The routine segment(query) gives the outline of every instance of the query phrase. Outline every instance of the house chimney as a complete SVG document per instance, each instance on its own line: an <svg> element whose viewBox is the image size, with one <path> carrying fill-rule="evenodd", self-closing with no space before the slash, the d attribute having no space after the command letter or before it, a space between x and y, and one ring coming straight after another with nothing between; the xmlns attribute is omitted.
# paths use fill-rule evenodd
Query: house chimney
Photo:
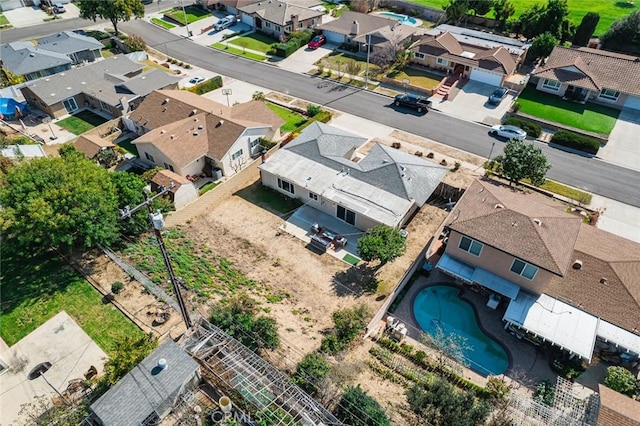
<svg viewBox="0 0 640 426"><path fill-rule="evenodd" d="M299 23L299 15L295 14L292 14L291 16L291 20L292 30L290 31L297 31Z"/></svg>
<svg viewBox="0 0 640 426"><path fill-rule="evenodd" d="M352 22L350 35L355 35L359 34L359 25L358 21L355 20Z"/></svg>

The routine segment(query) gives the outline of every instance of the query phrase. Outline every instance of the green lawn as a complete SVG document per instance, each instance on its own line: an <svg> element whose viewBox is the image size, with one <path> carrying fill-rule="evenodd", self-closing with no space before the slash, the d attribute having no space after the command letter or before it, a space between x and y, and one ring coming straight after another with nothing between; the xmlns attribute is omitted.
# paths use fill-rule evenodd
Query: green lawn
<svg viewBox="0 0 640 426"><path fill-rule="evenodd" d="M584 15L590 11L599 13L600 19L595 34L600 35L604 34L614 21L630 14L631 12L640 8L640 1L635 1L634 4L630 4L623 0L568 0L569 12L568 19L577 26L581 21ZM512 0L516 10L514 17L518 17L526 10L537 3L546 4L545 0ZM449 2L446 0L408 0L409 2L438 9L442 9L444 5ZM492 17L494 13L490 12L486 17Z"/></svg>
<svg viewBox="0 0 640 426"><path fill-rule="evenodd" d="M559 96L545 93L536 90L534 86L528 85L516 101L520 104L520 112L561 124L583 130L603 134L609 134L614 126L620 111L616 109L591 103L587 103L583 105L575 102L563 101Z"/></svg>
<svg viewBox="0 0 640 426"><path fill-rule="evenodd" d="M242 56L253 60L260 61L264 61L267 57L259 54L255 54L251 52L243 52L242 48L237 48L221 43L216 43L210 46L219 50L223 50L227 52L238 56Z"/></svg>
<svg viewBox="0 0 640 426"><path fill-rule="evenodd" d="M271 48L271 44L278 43L278 40L272 38L265 35L261 33L254 32L245 36L234 38L227 41L229 43L240 47L241 48L245 48L265 53L268 53ZM246 42L246 46L242 45Z"/></svg>
<svg viewBox="0 0 640 426"><path fill-rule="evenodd" d="M557 182L551 180L545 179L545 183L540 186L540 188L546 190L555 194L559 195L575 200L582 204L586 205L590 204L592 198L592 194L586 192L578 189L567 186ZM531 184L530 179L523 179L522 182L529 184Z"/></svg>
<svg viewBox="0 0 640 426"><path fill-rule="evenodd" d="M443 77L441 76L424 71L408 67L406 67L402 70L395 70L388 74L388 77L400 82L404 79L408 79L411 85L427 89L434 89L439 84Z"/></svg>
<svg viewBox="0 0 640 426"><path fill-rule="evenodd" d="M285 124L280 127L282 132L290 132L306 122L308 120L301 115L291 110L272 103L267 103L267 106L280 117L285 120Z"/></svg>
<svg viewBox="0 0 640 426"><path fill-rule="evenodd" d="M262 185L260 181L257 182L239 191L235 194L248 201L256 205L266 209L280 216L286 216L290 214L303 204L300 200L288 197L281 193L272 189Z"/></svg>
<svg viewBox="0 0 640 426"><path fill-rule="evenodd" d="M57 122L55 124L67 130L76 135L82 134L89 130L102 124L108 121L104 118L88 110L84 110L67 118Z"/></svg>
<svg viewBox="0 0 640 426"><path fill-rule="evenodd" d="M9 24L10 23L6 17L1 13L0 14L0 26Z"/></svg>
<svg viewBox="0 0 640 426"><path fill-rule="evenodd" d="M109 303L104 303L102 295L65 263L55 253L51 252L28 258L20 258L6 246L2 252L2 275L0 281L0 290L2 294L2 304L0 310L0 334L5 342L11 346L61 311L66 311L82 328L108 355L114 350L113 342L125 336L142 335L142 331L124 316L119 310Z"/></svg>
<svg viewBox="0 0 640 426"><path fill-rule="evenodd" d="M342 73L346 73L346 67L350 62L355 61L360 67L360 71L358 75L364 76L366 69L366 59L348 55L341 52L334 52L316 62L316 65L329 69L329 68L337 72L340 69ZM380 69L376 64L369 63L369 76L374 77L380 73Z"/></svg>
<svg viewBox="0 0 640 426"><path fill-rule="evenodd" d="M158 18L153 18L152 17L151 22L166 29L171 29L176 27L176 26L162 19Z"/></svg>
<svg viewBox="0 0 640 426"><path fill-rule="evenodd" d="M137 148L132 142L132 139L128 138L124 140L117 143L117 145L124 149L128 152L136 156L139 156Z"/></svg>
<svg viewBox="0 0 640 426"><path fill-rule="evenodd" d="M211 16L211 13L197 7L193 6L186 6L183 13L182 8L177 8L172 12L165 14L184 25L187 23L192 23L205 18ZM186 15L187 22L185 24L185 11Z"/></svg>

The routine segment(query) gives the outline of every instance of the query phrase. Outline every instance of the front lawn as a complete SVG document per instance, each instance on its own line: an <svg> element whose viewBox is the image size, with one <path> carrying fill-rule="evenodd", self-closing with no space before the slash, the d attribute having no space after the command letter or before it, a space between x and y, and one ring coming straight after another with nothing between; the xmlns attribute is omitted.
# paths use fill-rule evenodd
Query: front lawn
<svg viewBox="0 0 640 426"><path fill-rule="evenodd" d="M595 12L600 15L600 19L595 31L595 35L603 35L609 28L614 21L628 15L632 12L640 8L640 2L636 1L630 3L624 0L568 0L568 19L578 27L584 15L588 12ZM535 4L546 4L546 1L536 0L511 0L515 7L515 13L512 19L518 17L525 11ZM409 2L441 10L448 1L446 0L408 0ZM493 10L485 16L493 18Z"/></svg>
<svg viewBox="0 0 640 426"><path fill-rule="evenodd" d="M176 26L162 19L157 18L153 18L152 17L151 22L166 29L171 29L176 27Z"/></svg>
<svg viewBox="0 0 640 426"><path fill-rule="evenodd" d="M183 25L189 24L208 17L212 14L209 12L194 6L188 6L184 8L184 13L182 8L176 8L172 12L165 14ZM186 21L185 23L185 12L186 14Z"/></svg>
<svg viewBox="0 0 640 426"><path fill-rule="evenodd" d="M0 26L8 25L10 23L6 17L1 13L0 14Z"/></svg>
<svg viewBox="0 0 640 426"><path fill-rule="evenodd" d="M226 42L240 47L265 53L266 54L270 51L271 45L279 41L261 33L256 32L243 36L230 39Z"/></svg>
<svg viewBox="0 0 640 426"><path fill-rule="evenodd" d="M113 343L127 336L142 336L143 332L110 303L104 303L102 295L93 288L84 278L79 275L55 253L51 252L31 257L20 257L5 247L2 252L2 275L0 281L0 291L2 295L2 304L0 310L0 336L10 347L14 344L61 311L66 311L93 340L110 356L114 349Z"/></svg>
<svg viewBox="0 0 640 426"><path fill-rule="evenodd" d="M435 89L442 79L443 77L429 72L408 67L401 70L395 70L389 73L388 77L400 82L404 79L409 79L409 84L426 89Z"/></svg>
<svg viewBox="0 0 640 426"><path fill-rule="evenodd" d="M613 128L620 112L620 110L588 102L584 105L574 102L562 100L559 96L537 91L533 85L528 85L516 101L520 104L520 112L544 119L548 121L558 123L578 129L601 134L609 134Z"/></svg>
<svg viewBox="0 0 640 426"><path fill-rule="evenodd" d="M266 56L250 52L244 52L242 48L237 48L221 43L216 43L210 46L216 49L225 51L232 54L239 56L243 56L250 59L258 61L264 61L266 58Z"/></svg>
<svg viewBox="0 0 640 426"><path fill-rule="evenodd" d="M91 129L100 125L108 121L108 120L88 110L84 110L73 115L54 124L67 130L76 135L80 135Z"/></svg>
<svg viewBox="0 0 640 426"><path fill-rule="evenodd" d="M285 124L283 124L280 128L282 132L290 132L297 128L303 124L308 120L301 115L291 110L272 103L267 103L267 106L281 118L285 120Z"/></svg>
<svg viewBox="0 0 640 426"><path fill-rule="evenodd" d="M347 73L346 69L348 64L354 61L360 68L358 75L364 76L366 69L366 60L362 58L345 54L341 52L334 52L316 62L316 65L336 71L345 74ZM372 78L380 73L380 68L376 65L369 62L369 77Z"/></svg>

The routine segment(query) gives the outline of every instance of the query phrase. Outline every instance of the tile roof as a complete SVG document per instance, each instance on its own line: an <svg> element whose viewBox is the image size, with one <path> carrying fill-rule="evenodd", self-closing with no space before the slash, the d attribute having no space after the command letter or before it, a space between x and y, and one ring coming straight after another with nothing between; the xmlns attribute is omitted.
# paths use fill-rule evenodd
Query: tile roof
<svg viewBox="0 0 640 426"><path fill-rule="evenodd" d="M103 49L104 45L92 37L80 34L70 31L64 31L55 34L37 39L37 46L42 49L45 50L69 55L87 50Z"/></svg>
<svg viewBox="0 0 640 426"><path fill-rule="evenodd" d="M369 15L357 12L350 11L346 11L337 19L328 22L318 26L318 30L329 31L351 36L356 37L365 35L377 30L387 27L391 28L398 23L398 20L393 18L376 15ZM352 34L353 23L358 22L358 34Z"/></svg>
<svg viewBox="0 0 640 426"><path fill-rule="evenodd" d="M451 33L445 32L439 35L431 34L426 34L409 49L425 54L441 57L455 61L463 59L466 62L471 61L481 68L510 74L514 72L516 68L516 61L513 56L504 46L491 47L487 47L461 42Z"/></svg>
<svg viewBox="0 0 640 426"><path fill-rule="evenodd" d="M640 78L636 77L640 74L640 58L601 50L586 48L575 49L556 46L544 64L531 74L541 78L546 78L555 80L591 90L599 91L605 88L636 95L640 95Z"/></svg>
<svg viewBox="0 0 640 426"><path fill-rule="evenodd" d="M563 277L571 263L574 245L579 233L581 218L566 212L563 205L539 194L527 194L519 190L496 183L478 180L474 181L454 208L448 227L472 238Z"/></svg>
<svg viewBox="0 0 640 426"><path fill-rule="evenodd" d="M186 352L170 339L168 339L89 407L96 415L104 426L137 425L143 424L144 420L155 411L163 412L171 406L183 386L196 376L199 371L199 366ZM162 371L158 366L159 359L166 359L167 367Z"/></svg>
<svg viewBox="0 0 640 426"><path fill-rule="evenodd" d="M171 190L172 193L176 193L181 186L185 184L191 184L191 182L186 178L164 168L154 175L151 182L159 186L170 187L171 181L173 182L174 186Z"/></svg>
<svg viewBox="0 0 640 426"><path fill-rule="evenodd" d="M91 135L87 134L78 137L74 143L75 147L89 158L94 158L103 148L112 147L116 147L113 143L109 141L104 139L97 135Z"/></svg>
<svg viewBox="0 0 640 426"><path fill-rule="evenodd" d="M12 73L18 75L26 75L35 72L61 66L71 65L72 61L64 54L49 51L36 47L30 42L15 42L5 44L0 47L0 56L4 67Z"/></svg>
<svg viewBox="0 0 640 426"><path fill-rule="evenodd" d="M297 15L299 21L302 21L323 16L324 12L317 11L306 7L302 7L275 0L264 0L259 2L241 6L237 9L247 14L255 14L264 20L270 22L283 26L290 24L292 15Z"/></svg>
<svg viewBox="0 0 640 426"><path fill-rule="evenodd" d="M599 426L640 426L640 402L626 396L608 388L602 384L598 384L600 400L600 408L596 425Z"/></svg>

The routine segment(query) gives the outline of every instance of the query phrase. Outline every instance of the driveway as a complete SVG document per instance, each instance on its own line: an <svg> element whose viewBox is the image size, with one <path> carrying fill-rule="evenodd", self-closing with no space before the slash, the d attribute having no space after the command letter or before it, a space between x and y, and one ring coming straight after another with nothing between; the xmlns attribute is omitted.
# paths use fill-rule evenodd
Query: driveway
<svg viewBox="0 0 640 426"><path fill-rule="evenodd" d="M640 134L640 110L627 109L623 109L618 118L613 129L610 134L608 142L605 147L601 148L598 153L598 157L612 163L628 168L636 170L640 170L640 146L637 142L637 135Z"/></svg>
<svg viewBox="0 0 640 426"><path fill-rule="evenodd" d="M12 26L16 28L26 27L36 25L43 24L44 19L48 17L47 13L38 7L23 7L3 12L4 16L8 19Z"/></svg>
<svg viewBox="0 0 640 426"><path fill-rule="evenodd" d="M488 98L497 87L473 81L468 81L461 89L454 99L445 101L439 98L432 98L433 104L433 108L441 111L445 113L465 120L488 124L498 124L503 116L507 113L515 97L515 92L510 91L500 104L496 106L487 104Z"/></svg>
<svg viewBox="0 0 640 426"><path fill-rule="evenodd" d="M314 64L322 58L330 54L330 53L339 46L332 44L326 44L314 50L305 47L298 50L288 57L276 62L278 67L297 73L306 73L313 69L315 70Z"/></svg>

